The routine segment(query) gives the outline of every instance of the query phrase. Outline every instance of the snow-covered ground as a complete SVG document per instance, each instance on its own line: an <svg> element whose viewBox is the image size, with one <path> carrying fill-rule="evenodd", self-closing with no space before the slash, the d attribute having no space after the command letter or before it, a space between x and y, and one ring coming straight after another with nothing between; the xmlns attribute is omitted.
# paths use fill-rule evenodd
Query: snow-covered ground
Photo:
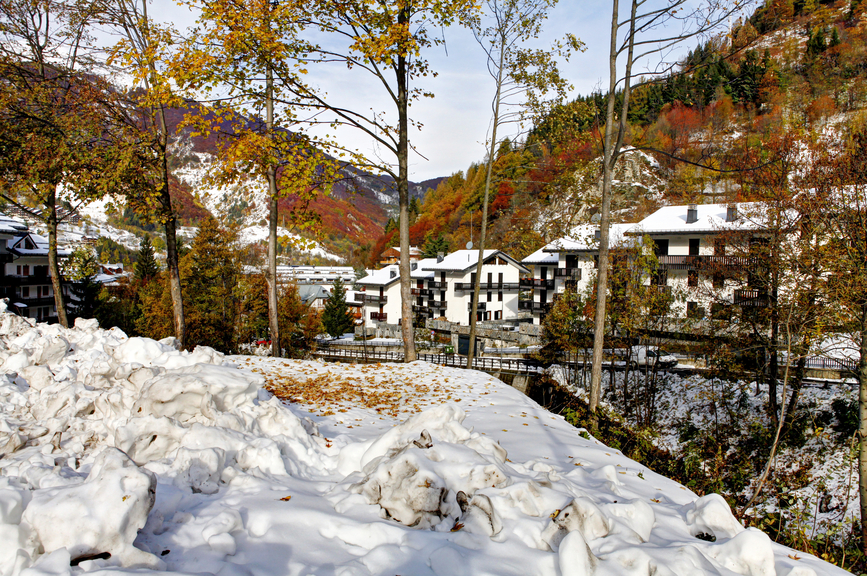
<svg viewBox="0 0 867 576"><path fill-rule="evenodd" d="M227 358L205 347L191 353L175 351L170 344L99 329L93 321L78 321L75 329L30 324L19 316L0 312L0 573L27 576L165 570L181 573L236 575L328 574L438 575L481 574L807 576L846 573L810 556L774 544L762 533L739 525L720 496L700 497L611 450L489 375L417 362L406 365L344 365L239 356Z"/></svg>

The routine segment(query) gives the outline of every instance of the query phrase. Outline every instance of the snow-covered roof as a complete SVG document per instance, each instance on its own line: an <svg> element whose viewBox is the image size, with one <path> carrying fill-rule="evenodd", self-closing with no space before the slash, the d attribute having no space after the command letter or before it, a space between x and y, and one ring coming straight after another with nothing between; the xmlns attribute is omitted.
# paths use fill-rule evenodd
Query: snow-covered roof
<svg viewBox="0 0 867 576"><path fill-rule="evenodd" d="M302 302L309 304L318 299L326 299L330 296L330 292L320 285L317 284L309 285L297 285L298 295Z"/></svg>
<svg viewBox="0 0 867 576"><path fill-rule="evenodd" d="M22 232L26 232L28 230L28 226L23 222L15 218L0 213L0 234L18 234Z"/></svg>
<svg viewBox="0 0 867 576"><path fill-rule="evenodd" d="M526 265L547 264L557 264L559 258L557 254L546 251L548 246L544 246L532 254L523 259L522 263Z"/></svg>
<svg viewBox="0 0 867 576"><path fill-rule="evenodd" d="M429 267L430 270L439 271L465 271L472 267L477 265L479 251L474 249L472 250L459 250L451 253L444 257L442 261L434 264ZM530 273L522 264L502 251L494 249L484 250L483 260L487 260L493 256L498 256L502 257L525 273Z"/></svg>
<svg viewBox="0 0 867 576"><path fill-rule="evenodd" d="M726 221L730 204L695 204L696 216L695 222L687 223L688 211L691 205L667 206L661 208L640 222L630 234L666 235L681 234L711 234L729 230L755 230L763 228L763 211L760 203L750 202L736 203L736 218L732 221Z"/></svg>
<svg viewBox="0 0 867 576"><path fill-rule="evenodd" d="M424 258L426 259L419 260L415 269L411 271L411 278L418 279L425 279L434 278L435 272L430 268L437 263L437 258Z"/></svg>
<svg viewBox="0 0 867 576"><path fill-rule="evenodd" d="M545 246L541 251L554 253L561 252L597 252L599 244L597 233L599 226L595 224L578 225L566 236L558 239ZM627 246L635 242L625 236L637 226L633 223L610 224L609 233L609 247L615 248Z"/></svg>
<svg viewBox="0 0 867 576"><path fill-rule="evenodd" d="M391 265L388 265L378 270L368 271L368 275L358 280L356 284L368 286L387 286L399 280L399 267L396 263Z"/></svg>
<svg viewBox="0 0 867 576"><path fill-rule="evenodd" d="M10 250L21 256L47 256L49 247L48 240L43 236L33 233L27 233L17 238L9 247ZM58 249L58 256L68 256L72 253L70 250ZM26 248L28 238L34 246L33 248Z"/></svg>

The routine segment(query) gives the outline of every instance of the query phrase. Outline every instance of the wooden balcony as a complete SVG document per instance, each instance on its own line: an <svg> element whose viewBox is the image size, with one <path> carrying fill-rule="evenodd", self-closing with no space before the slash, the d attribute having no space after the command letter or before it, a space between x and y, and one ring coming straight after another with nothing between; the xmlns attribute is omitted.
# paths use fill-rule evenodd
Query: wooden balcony
<svg viewBox="0 0 867 576"><path fill-rule="evenodd" d="M380 303L385 304L387 301L387 296L383 295L374 294L356 293L356 298L354 302L359 304L366 303Z"/></svg>
<svg viewBox="0 0 867 576"><path fill-rule="evenodd" d="M740 306L758 308L763 308L768 306L770 302L768 294L762 290L754 289L735 289L733 297L733 303Z"/></svg>
<svg viewBox="0 0 867 576"><path fill-rule="evenodd" d="M747 256L725 256L703 255L662 255L658 257L659 267L664 269L673 270L703 270L712 271L735 270L747 270L756 265L755 259Z"/></svg>
<svg viewBox="0 0 867 576"><path fill-rule="evenodd" d="M428 281L428 289L446 290L447 288L447 282L435 281Z"/></svg>
<svg viewBox="0 0 867 576"><path fill-rule="evenodd" d="M582 279L582 268L558 268L554 270L555 274L555 279L559 279L563 280L567 282L576 282Z"/></svg>
<svg viewBox="0 0 867 576"><path fill-rule="evenodd" d="M433 297L433 291L429 289L419 288L411 288L411 294L416 296Z"/></svg>
<svg viewBox="0 0 867 576"><path fill-rule="evenodd" d="M446 309L447 307L447 301L443 300L430 300L427 305L431 308L438 309Z"/></svg>
<svg viewBox="0 0 867 576"><path fill-rule="evenodd" d="M370 315L370 319L374 321L383 322L387 322L387 313L383 313L373 312Z"/></svg>
<svg viewBox="0 0 867 576"><path fill-rule="evenodd" d="M477 311L485 311L486 309L486 302L479 302L477 307ZM468 302L468 311L472 311L472 301Z"/></svg>

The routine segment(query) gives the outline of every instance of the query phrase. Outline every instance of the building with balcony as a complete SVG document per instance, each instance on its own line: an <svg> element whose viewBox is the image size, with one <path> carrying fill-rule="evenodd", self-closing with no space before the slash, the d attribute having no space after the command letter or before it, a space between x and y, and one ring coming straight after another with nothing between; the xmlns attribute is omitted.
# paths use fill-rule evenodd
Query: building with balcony
<svg viewBox="0 0 867 576"><path fill-rule="evenodd" d="M648 278L646 283L679 295L686 303L675 305L675 315L698 319L713 315L725 315L729 306L756 308L767 306L769 297L766 287L761 285L757 259L751 254L766 241L766 216L761 203L735 203L730 204L699 204L662 207L640 222L628 233L633 236L643 236L651 240L650 247L655 253L659 266Z"/></svg>
<svg viewBox="0 0 867 576"><path fill-rule="evenodd" d="M30 232L28 226L15 218L0 214L0 258L3 273L0 279L0 295L9 299L9 309L23 316L41 321L49 321L57 317L52 281L48 268L48 239ZM68 251L58 250L58 256L63 257L70 255ZM70 295L68 286L64 284L64 296L68 299Z"/></svg>
<svg viewBox="0 0 867 576"><path fill-rule="evenodd" d="M411 274L411 293L413 314L417 319L443 318L451 322L467 325L470 319L472 298L478 260L478 250L461 250L440 258L423 259L413 263ZM527 268L500 250L486 250L484 255L477 320L506 320L518 316L518 294L521 288L520 277L530 272ZM357 285L364 290L356 295L363 307L365 320L397 324L401 318L401 304L399 268L397 264L391 264L357 281Z"/></svg>
<svg viewBox="0 0 867 576"><path fill-rule="evenodd" d="M549 243L523 260L522 264L533 269L532 277L522 279L522 288L530 291L530 298L521 301L521 308L532 313L535 324L540 324L553 304L555 296L571 285L580 293L588 293L592 290L598 266L599 226L594 224L576 226L569 235ZM634 245L636 240L625 235L636 224L612 224L609 231L609 246L613 250Z"/></svg>

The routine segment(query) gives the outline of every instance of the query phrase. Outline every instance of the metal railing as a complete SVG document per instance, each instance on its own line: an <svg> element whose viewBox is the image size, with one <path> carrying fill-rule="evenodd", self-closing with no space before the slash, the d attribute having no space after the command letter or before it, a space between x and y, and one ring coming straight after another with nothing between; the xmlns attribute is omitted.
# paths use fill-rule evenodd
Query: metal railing
<svg viewBox="0 0 867 576"><path fill-rule="evenodd" d="M521 287L541 288L553 290L555 283L554 279L523 278L521 278L519 283Z"/></svg>
<svg viewBox="0 0 867 576"><path fill-rule="evenodd" d="M357 303L373 302L374 303L387 303L387 296L383 295L373 294L356 293L354 302Z"/></svg>
<svg viewBox="0 0 867 576"><path fill-rule="evenodd" d="M437 281L428 281L428 288L432 289L436 289L443 290L447 289L447 282Z"/></svg>
<svg viewBox="0 0 867 576"><path fill-rule="evenodd" d="M575 267L577 268L558 268L554 270L555 278L562 278L576 280L581 280L582 276L582 268Z"/></svg>
<svg viewBox="0 0 867 576"><path fill-rule="evenodd" d="M370 319L374 321L385 322L387 321L387 313L382 313L372 312L370 315Z"/></svg>
<svg viewBox="0 0 867 576"><path fill-rule="evenodd" d="M480 290L489 291L511 291L518 290L521 285L517 282L484 282L480 284ZM455 285L455 291L472 291L475 285L471 282L457 282Z"/></svg>
<svg viewBox="0 0 867 576"><path fill-rule="evenodd" d="M433 296L433 291L429 289L419 288L411 288L411 294L417 296L424 296L429 297Z"/></svg>

